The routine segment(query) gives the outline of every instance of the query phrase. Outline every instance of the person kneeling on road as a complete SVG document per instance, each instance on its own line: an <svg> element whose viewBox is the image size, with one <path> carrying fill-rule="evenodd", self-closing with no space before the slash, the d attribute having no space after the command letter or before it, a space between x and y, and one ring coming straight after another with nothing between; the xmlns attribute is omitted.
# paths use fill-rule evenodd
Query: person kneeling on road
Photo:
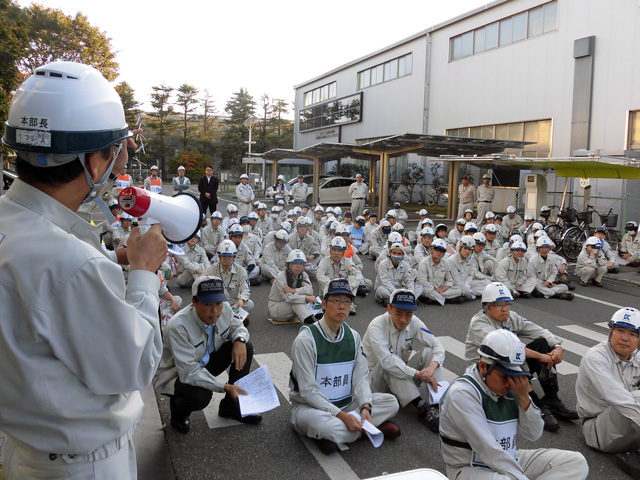
<svg viewBox="0 0 640 480"><path fill-rule="evenodd" d="M640 362L638 355L640 328L640 310L628 307L616 311L608 324L610 330L608 340L590 348L581 360L576 386L578 413L582 421L582 428L586 443L592 448L609 453L617 453L616 462L621 469L633 478L640 478Z"/></svg>
<svg viewBox="0 0 640 480"><path fill-rule="evenodd" d="M304 270L306 262L306 257L302 250L291 250L287 258L285 270L277 274L270 290L268 308L269 317L278 320L284 321L295 318L306 324L314 323L315 319L307 304L316 302L316 298L313 294L313 288L308 275Z"/></svg>
<svg viewBox="0 0 640 480"><path fill-rule="evenodd" d="M400 289L393 292L386 313L375 318L371 321L363 338L363 347L368 363L371 380L371 388L373 392L392 392L403 408L410 403L418 409L418 419L432 431L437 433L439 426L437 405L430 405L428 383L436 393L439 386L438 382L443 379L440 368L445 358L445 349L439 340L429 331L425 325L414 313L418 308L415 295L409 290Z"/></svg>
<svg viewBox="0 0 640 480"><path fill-rule="evenodd" d="M506 480L535 478L539 480L550 479L577 480L587 479L588 465L583 455L577 452L555 449L540 449L530 450L518 449L516 442L522 438L531 441L539 440L543 431L543 421L539 410L531 400L529 393L533 390L522 368L525 358L525 347L512 332L502 329L488 333L478 349L479 359L477 363L467 368L466 372L451 385L441 402L440 423L441 448L448 478L457 480L478 479Z"/></svg>
<svg viewBox="0 0 640 480"><path fill-rule="evenodd" d="M564 351L561 346L561 340L545 329L510 310L513 299L508 288L503 283L495 282L486 287L482 296L482 310L472 317L465 344L466 348L465 359L468 365L478 362L478 348L487 334L497 329L505 329L512 332L520 339L527 342L525 350L526 362L526 370L536 374L545 395L541 400L535 392L531 392L531 397L538 408L541 410L545 429L552 432L557 431L560 427L554 416L570 420L577 420L578 416L576 412L565 406L558 396L559 387L557 374L555 366L562 362Z"/></svg>
<svg viewBox="0 0 640 480"><path fill-rule="evenodd" d="M548 236L542 236L536 241L537 254L530 259L528 266L528 274L536 278L536 286L532 293L534 297L557 298L567 300L574 300L574 295L568 291L568 285L555 283L556 278L558 274L558 268L555 262L550 257L549 253L552 247L552 243Z"/></svg>
<svg viewBox="0 0 640 480"><path fill-rule="evenodd" d="M598 237L592 236L587 239L585 243L585 247L578 256L575 272L580 280L580 285L585 286L592 282L594 286L603 287L602 279L607 270L608 259L602 253L602 243Z"/></svg>
<svg viewBox="0 0 640 480"><path fill-rule="evenodd" d="M382 393L371 393L367 361L363 353L359 334L345 323L349 313L349 307L354 297L346 279L335 279L330 281L322 303L325 316L315 324L302 327L292 346L292 369L290 377L290 398L292 402L291 426L300 434L317 440L322 453L328 454L349 448L345 445L356 441L363 434L363 421L369 421L383 433L386 439L394 439L400 435L400 430L390 419L396 415L399 409L398 402L393 395ZM349 413L359 413L360 419Z"/></svg>
<svg viewBox="0 0 640 480"><path fill-rule="evenodd" d="M169 320L164 334L162 359L154 379L154 385L158 393L170 396L171 427L182 434L190 430L190 414L194 411L202 410L210 403L213 392L227 393L219 405L219 416L226 418L233 418L243 423L255 424L263 420L260 415L241 416L238 395L248 393L233 383L249 373L254 349L249 341L249 333L238 317L234 315L227 301L222 280L217 277L202 275L192 285L192 304L180 311ZM224 372L229 367L229 381L225 384L215 377Z"/></svg>

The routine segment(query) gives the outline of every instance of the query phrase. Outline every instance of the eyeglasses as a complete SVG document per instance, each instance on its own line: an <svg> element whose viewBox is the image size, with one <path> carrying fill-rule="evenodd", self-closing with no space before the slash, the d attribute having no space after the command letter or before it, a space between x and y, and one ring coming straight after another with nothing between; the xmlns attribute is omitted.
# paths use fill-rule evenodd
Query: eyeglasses
<svg viewBox="0 0 640 480"><path fill-rule="evenodd" d="M492 306L493 306L500 309L506 309L510 308L511 304L509 303L493 303Z"/></svg>
<svg viewBox="0 0 640 480"><path fill-rule="evenodd" d="M349 306L352 304L352 300L350 299L346 299L342 300L338 299L328 299L327 302L332 303L339 306L340 305Z"/></svg>

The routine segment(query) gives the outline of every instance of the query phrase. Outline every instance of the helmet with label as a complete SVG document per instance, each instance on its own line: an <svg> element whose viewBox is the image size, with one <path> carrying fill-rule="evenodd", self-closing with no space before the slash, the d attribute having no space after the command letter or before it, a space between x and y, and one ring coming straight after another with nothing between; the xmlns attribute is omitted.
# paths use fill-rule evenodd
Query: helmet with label
<svg viewBox="0 0 640 480"><path fill-rule="evenodd" d="M485 227L485 234L491 234L489 233L496 234L497 234L497 226L496 228L495 224L487 224Z"/></svg>
<svg viewBox="0 0 640 480"><path fill-rule="evenodd" d="M526 251L527 249L526 245L521 241L519 240L514 241L516 242L511 243L510 248L511 250L522 251Z"/></svg>
<svg viewBox="0 0 640 480"><path fill-rule="evenodd" d="M347 235L347 236L351 235L351 227L347 225L345 225L339 224L336 229L337 236L338 235L343 236Z"/></svg>
<svg viewBox="0 0 640 480"><path fill-rule="evenodd" d="M472 222L468 222L465 224L464 231L465 232L473 232L478 230L476 223Z"/></svg>
<svg viewBox="0 0 640 480"><path fill-rule="evenodd" d="M340 216L342 215L342 211L341 207L335 207L334 210L333 210L336 216Z"/></svg>
<svg viewBox="0 0 640 480"><path fill-rule="evenodd" d="M429 227L425 227L420 231L420 235L421 237L430 236L432 237L435 236L435 232L434 232L433 228Z"/></svg>
<svg viewBox="0 0 640 480"><path fill-rule="evenodd" d="M457 224L455 225L462 225L462 226L466 225L467 222L466 221L464 218L458 218L455 223Z"/></svg>
<svg viewBox="0 0 640 480"><path fill-rule="evenodd" d="M305 255L302 251L298 249L293 249L289 254L287 258L287 263L303 263L303 264L307 262Z"/></svg>
<svg viewBox="0 0 640 480"><path fill-rule="evenodd" d="M396 243L402 243L403 239L402 235L398 232L394 231L389 234L389 235L387 239L389 245Z"/></svg>
<svg viewBox="0 0 640 480"><path fill-rule="evenodd" d="M602 244L601 240L598 237L592 236L586 240L585 244L586 246L590 246L596 248L602 248Z"/></svg>
<svg viewBox="0 0 640 480"><path fill-rule="evenodd" d="M244 230L243 229L239 224L233 224L235 225L231 225L228 229L228 233L229 237L231 237L237 235L243 235Z"/></svg>
<svg viewBox="0 0 640 480"><path fill-rule="evenodd" d="M625 225L625 231L637 231L638 229L638 223L634 221L628 221Z"/></svg>
<svg viewBox="0 0 640 480"><path fill-rule="evenodd" d="M540 222L536 222L532 224L531 229L534 231L538 231L543 230L544 227L543 226Z"/></svg>
<svg viewBox="0 0 640 480"><path fill-rule="evenodd" d="M502 283L498 282L492 282L487 285L484 290L482 296L481 303L491 303L507 301L514 301L509 288Z"/></svg>
<svg viewBox="0 0 640 480"><path fill-rule="evenodd" d="M421 209L418 213L419 216L426 216L428 215L428 211L425 209Z"/></svg>
<svg viewBox="0 0 640 480"><path fill-rule="evenodd" d="M226 240L221 241L217 248L217 252L219 256L235 256L237 252L236 245L230 240L226 239Z"/></svg>
<svg viewBox="0 0 640 480"><path fill-rule="evenodd" d="M526 215L525 213L524 220L527 221L534 221L535 219L533 215L528 213Z"/></svg>
<svg viewBox="0 0 640 480"><path fill-rule="evenodd" d="M486 239L485 235L479 232L478 232L473 235L473 239L475 240L476 244L485 245L486 243Z"/></svg>
<svg viewBox="0 0 640 480"><path fill-rule="evenodd" d="M280 229L274 234L275 240L283 243L287 243L288 241L288 234L286 230L282 229Z"/></svg>
<svg viewBox="0 0 640 480"><path fill-rule="evenodd" d="M626 307L616 311L611 318L610 322L608 324L609 328L617 327L621 327L630 329L640 333L640 312L638 309L630 307Z"/></svg>
<svg viewBox="0 0 640 480"><path fill-rule="evenodd" d="M485 219L489 220L490 219L495 219L495 214L491 211L485 213Z"/></svg>
<svg viewBox="0 0 640 480"><path fill-rule="evenodd" d="M508 206L506 210L507 214L514 214L516 213L516 209L515 206L511 205L509 206Z"/></svg>
<svg viewBox="0 0 640 480"><path fill-rule="evenodd" d="M431 248L441 250L445 252L447 251L447 246L446 242L442 239L438 238L439 239L435 239L431 245Z"/></svg>
<svg viewBox="0 0 640 480"><path fill-rule="evenodd" d="M511 376L522 375L529 375L527 372L523 371L522 366L525 361L525 345L520 341L516 335L509 331L504 329L498 329L488 333L483 340L478 352L482 361L491 360L491 364L504 373Z"/></svg>
<svg viewBox="0 0 640 480"><path fill-rule="evenodd" d="M238 212L238 209L236 205L232 204L228 204L226 208L226 209L229 214Z"/></svg>
<svg viewBox="0 0 640 480"><path fill-rule="evenodd" d="M399 222L392 227L392 230L397 232L403 234L405 230L404 226Z"/></svg>
<svg viewBox="0 0 640 480"><path fill-rule="evenodd" d="M544 235L543 234L536 242L536 247L540 248L541 247L552 247L553 245L551 241L548 236Z"/></svg>
<svg viewBox="0 0 640 480"><path fill-rule="evenodd" d="M386 217L389 218L397 218L397 212L394 210L390 210L386 213Z"/></svg>
<svg viewBox="0 0 640 480"><path fill-rule="evenodd" d="M347 249L347 245L345 239L339 236L336 236L331 240L330 244L330 248L333 249L338 249L345 250Z"/></svg>
<svg viewBox="0 0 640 480"><path fill-rule="evenodd" d="M459 244L459 248L465 248L474 249L476 243L474 239L471 235L465 235L460 239Z"/></svg>

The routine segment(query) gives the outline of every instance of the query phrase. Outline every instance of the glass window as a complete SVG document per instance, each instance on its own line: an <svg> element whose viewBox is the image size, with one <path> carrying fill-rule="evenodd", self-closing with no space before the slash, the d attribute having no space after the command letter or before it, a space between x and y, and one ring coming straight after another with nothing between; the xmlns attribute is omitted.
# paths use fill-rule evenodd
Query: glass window
<svg viewBox="0 0 640 480"><path fill-rule="evenodd" d="M524 125L524 141L529 142L533 142L538 143L539 137L539 127L538 122L526 122Z"/></svg>
<svg viewBox="0 0 640 480"><path fill-rule="evenodd" d="M509 129L508 139L511 140L518 141L522 141L523 139L523 123L513 123L508 125Z"/></svg>
<svg viewBox="0 0 640 480"><path fill-rule="evenodd" d="M384 64L384 81L388 81L397 78L398 63L396 58L393 60Z"/></svg>
<svg viewBox="0 0 640 480"><path fill-rule="evenodd" d="M558 6L558 2L553 2L548 4L544 5L544 32L546 33L557 29Z"/></svg>
<svg viewBox="0 0 640 480"><path fill-rule="evenodd" d="M538 142L539 146L551 146L551 120L543 120L539 122L539 127Z"/></svg>
<svg viewBox="0 0 640 480"><path fill-rule="evenodd" d="M482 131L481 138L486 139L493 139L494 137L494 127L495 126L492 125L488 126L484 126L482 127Z"/></svg>
<svg viewBox="0 0 640 480"><path fill-rule="evenodd" d="M329 84L329 98L335 98L337 95L337 83L335 82L331 82L333 83Z"/></svg>
<svg viewBox="0 0 640 480"><path fill-rule="evenodd" d="M329 93L329 89L328 85L326 85L320 88L320 102L325 101L329 98L328 93Z"/></svg>
<svg viewBox="0 0 640 480"><path fill-rule="evenodd" d="M398 58L398 76L401 77L406 75L406 56Z"/></svg>
<svg viewBox="0 0 640 480"><path fill-rule="evenodd" d="M487 50L499 47L498 46L498 22L485 26L485 49Z"/></svg>
<svg viewBox="0 0 640 480"><path fill-rule="evenodd" d="M381 83L384 81L383 73L384 65L377 65L374 70L376 74L376 84ZM372 85L373 83L373 72L372 74Z"/></svg>
<svg viewBox="0 0 640 480"><path fill-rule="evenodd" d="M366 70L358 74L359 78L359 88L364 88L369 87L370 83L370 76L371 72L370 70Z"/></svg>
<svg viewBox="0 0 640 480"><path fill-rule="evenodd" d="M311 92L305 92L303 98L303 105L306 106L310 105L312 102L312 96Z"/></svg>
<svg viewBox="0 0 640 480"><path fill-rule="evenodd" d="M462 35L462 50L461 54L463 58L464 57L469 56L473 54L473 31Z"/></svg>
<svg viewBox="0 0 640 480"><path fill-rule="evenodd" d="M404 57L405 59L405 74L408 75L412 74L412 54L409 54Z"/></svg>
<svg viewBox="0 0 640 480"><path fill-rule="evenodd" d="M508 18L500 21L500 37L499 35L500 40L499 44L502 46L507 45L512 43L513 23L512 18Z"/></svg>
<svg viewBox="0 0 640 480"><path fill-rule="evenodd" d="M313 103L319 103L320 101L320 91L319 89L315 89L312 93L313 93Z"/></svg>
<svg viewBox="0 0 640 480"><path fill-rule="evenodd" d="M529 11L528 24L528 36L532 37L543 34L543 7L539 7Z"/></svg>
<svg viewBox="0 0 640 480"><path fill-rule="evenodd" d="M455 60L461 58L462 46L462 38L460 36L453 38L451 41L451 60Z"/></svg>
<svg viewBox="0 0 640 480"><path fill-rule="evenodd" d="M524 12L513 17L513 35L512 42L520 41L526 39L527 33L527 12Z"/></svg>
<svg viewBox="0 0 640 480"><path fill-rule="evenodd" d="M496 136L495 138L499 140L508 140L508 126L507 124L503 124L501 125L497 125L496 128Z"/></svg>
<svg viewBox="0 0 640 480"><path fill-rule="evenodd" d="M475 31L474 40L474 54L483 52L485 49L485 28L480 28Z"/></svg>
<svg viewBox="0 0 640 480"><path fill-rule="evenodd" d="M629 144L630 142L629 148L635 150L640 150L640 111L636 111L630 113L630 123Z"/></svg>
<svg viewBox="0 0 640 480"><path fill-rule="evenodd" d="M482 127L471 127L469 136L473 138L481 138L482 134Z"/></svg>

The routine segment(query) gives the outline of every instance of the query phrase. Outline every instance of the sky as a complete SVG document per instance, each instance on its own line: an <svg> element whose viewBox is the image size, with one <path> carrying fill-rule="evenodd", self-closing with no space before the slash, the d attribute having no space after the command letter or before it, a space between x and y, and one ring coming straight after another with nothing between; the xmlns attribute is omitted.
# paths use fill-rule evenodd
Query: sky
<svg viewBox="0 0 640 480"><path fill-rule="evenodd" d="M489 0L398 0L394 2L375 0L328 0L314 1L274 0L268 1L184 0L177 2L150 0L40 0L35 2L49 8L59 9L72 17L79 11L86 15L91 23L110 37L113 50L117 52L120 75L116 82L126 81L134 88L136 98L148 111L151 86L165 84L176 88L186 82L201 90L208 89L220 114L233 93L244 87L258 103L263 94L292 103L294 98L294 86L439 23L486 4ZM21 6L28 6L32 0L17 0ZM294 118L291 109L288 118Z"/></svg>

